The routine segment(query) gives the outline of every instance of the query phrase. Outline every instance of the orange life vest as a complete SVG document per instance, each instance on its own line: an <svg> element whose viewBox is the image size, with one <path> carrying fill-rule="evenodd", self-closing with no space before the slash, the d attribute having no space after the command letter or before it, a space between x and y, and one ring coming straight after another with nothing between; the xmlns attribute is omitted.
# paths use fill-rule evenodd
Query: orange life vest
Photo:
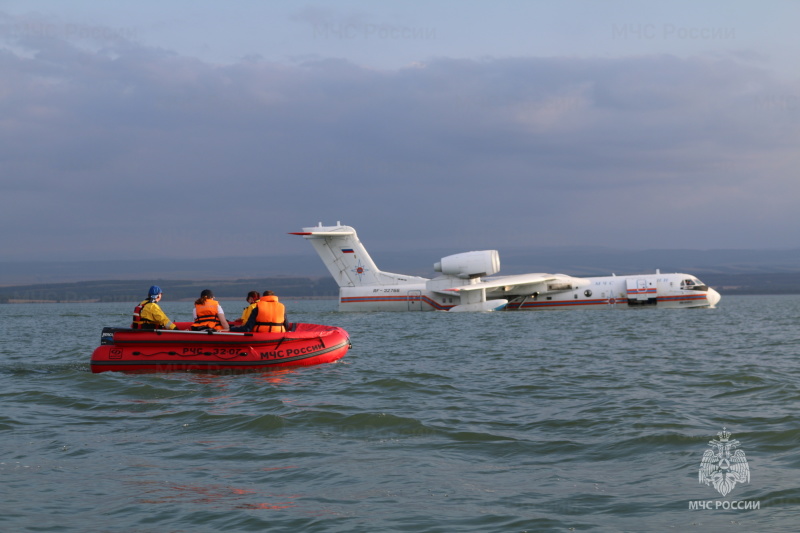
<svg viewBox="0 0 800 533"><path fill-rule="evenodd" d="M254 332L285 332L284 321L285 323L285 306L279 302L275 295L262 297L257 303L257 313Z"/></svg>
<svg viewBox="0 0 800 533"><path fill-rule="evenodd" d="M152 303L149 299L142 302L138 305L134 309L131 327L133 329L155 329L157 326L157 324L145 318L141 317L141 313L145 305Z"/></svg>
<svg viewBox="0 0 800 533"><path fill-rule="evenodd" d="M193 324L193 328L200 328L209 327L220 331L222 327L218 318L218 310L219 304L215 301L211 299L207 299L202 305L195 304L196 318Z"/></svg>

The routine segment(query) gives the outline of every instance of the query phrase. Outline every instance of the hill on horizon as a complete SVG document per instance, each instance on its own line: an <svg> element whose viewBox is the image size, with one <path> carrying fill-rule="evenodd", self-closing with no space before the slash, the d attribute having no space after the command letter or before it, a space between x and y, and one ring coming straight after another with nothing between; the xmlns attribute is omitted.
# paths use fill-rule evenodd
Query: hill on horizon
<svg viewBox="0 0 800 533"><path fill-rule="evenodd" d="M800 249L782 250L625 250L605 248L543 248L538 250L500 250L501 269L499 276L535 272L563 273L578 276L622 275L649 272L659 269L663 272L685 272L700 277L704 274L800 273ZM0 262L0 286L106 280L163 279L198 280L219 279L254 279L268 277L297 277L320 278L331 276L320 259L312 250L305 254L276 256L232 257L197 259L165 259L137 260ZM460 252L423 250L410 252L375 251L370 254L380 270L434 278L433 264L445 256Z"/></svg>

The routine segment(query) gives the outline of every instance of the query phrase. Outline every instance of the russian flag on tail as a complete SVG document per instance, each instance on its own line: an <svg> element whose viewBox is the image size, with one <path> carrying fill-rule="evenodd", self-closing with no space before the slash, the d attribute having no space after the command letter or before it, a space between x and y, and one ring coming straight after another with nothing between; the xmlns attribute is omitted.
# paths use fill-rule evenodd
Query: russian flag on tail
<svg viewBox="0 0 800 533"><path fill-rule="evenodd" d="M347 253L351 254L354 253L353 249L347 248L345 249L341 249L342 253L349 254Z"/></svg>

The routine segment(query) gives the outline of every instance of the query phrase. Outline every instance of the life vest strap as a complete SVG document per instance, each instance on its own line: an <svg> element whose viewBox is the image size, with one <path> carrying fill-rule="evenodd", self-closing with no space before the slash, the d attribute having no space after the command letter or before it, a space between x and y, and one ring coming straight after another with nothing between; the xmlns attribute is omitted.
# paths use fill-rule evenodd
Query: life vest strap
<svg viewBox="0 0 800 533"><path fill-rule="evenodd" d="M133 321L131 327L133 329L155 329L159 325L153 321L143 317L141 317L141 313L146 305L152 303L152 301L147 301L142 304L136 306L133 313Z"/></svg>

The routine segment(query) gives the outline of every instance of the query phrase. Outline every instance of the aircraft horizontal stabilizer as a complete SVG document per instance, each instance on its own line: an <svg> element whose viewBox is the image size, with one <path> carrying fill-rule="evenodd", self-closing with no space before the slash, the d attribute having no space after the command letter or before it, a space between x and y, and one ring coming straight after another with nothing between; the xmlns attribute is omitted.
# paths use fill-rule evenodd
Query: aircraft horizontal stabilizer
<svg viewBox="0 0 800 533"><path fill-rule="evenodd" d="M353 235L356 233L353 231L346 231L324 232L319 232L313 231L311 232L291 232L288 234L309 237L313 238L314 237L343 237Z"/></svg>

